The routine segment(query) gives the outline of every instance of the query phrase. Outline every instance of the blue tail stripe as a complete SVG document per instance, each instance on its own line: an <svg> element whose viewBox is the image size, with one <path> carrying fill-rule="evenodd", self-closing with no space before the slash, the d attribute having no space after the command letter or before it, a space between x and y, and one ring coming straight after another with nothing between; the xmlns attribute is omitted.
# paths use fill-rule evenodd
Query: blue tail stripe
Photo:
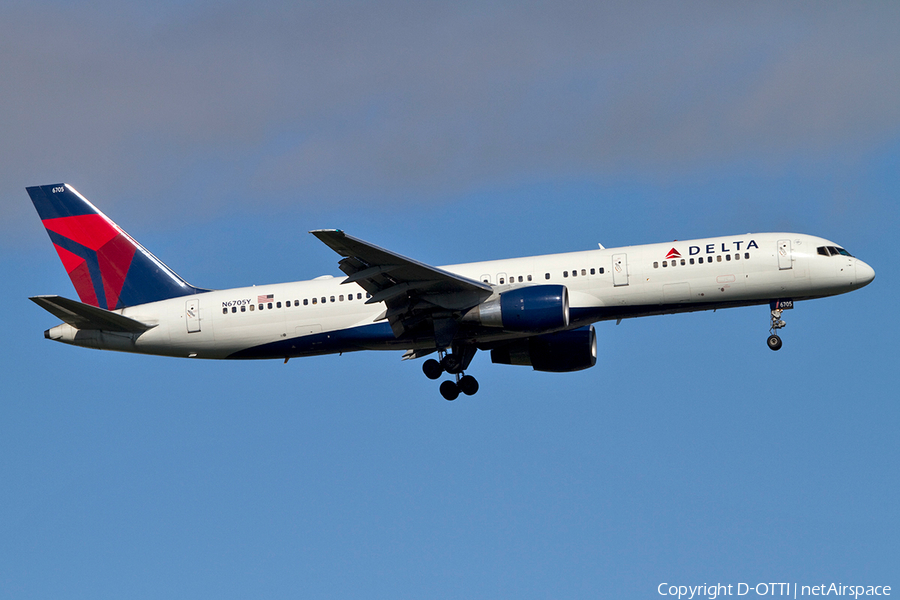
<svg viewBox="0 0 900 600"><path fill-rule="evenodd" d="M65 189L65 184L59 184L29 187L26 189L42 221L48 219L82 215L97 212L94 207L84 202L74 194ZM65 190L61 194L58 190Z"/></svg>

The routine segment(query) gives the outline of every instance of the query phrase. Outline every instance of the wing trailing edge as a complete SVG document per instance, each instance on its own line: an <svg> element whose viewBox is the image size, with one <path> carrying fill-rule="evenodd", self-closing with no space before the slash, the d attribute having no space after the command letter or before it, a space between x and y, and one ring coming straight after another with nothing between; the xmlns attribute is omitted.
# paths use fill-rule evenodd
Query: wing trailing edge
<svg viewBox="0 0 900 600"><path fill-rule="evenodd" d="M386 311L376 321L387 318L396 336L424 328L425 335L445 330L445 322L453 322L467 310L479 304L493 294L493 286L409 258L348 235L340 229L311 231L317 238L343 257L337 265L347 276L342 284L357 284L370 294L367 304L385 303Z"/></svg>

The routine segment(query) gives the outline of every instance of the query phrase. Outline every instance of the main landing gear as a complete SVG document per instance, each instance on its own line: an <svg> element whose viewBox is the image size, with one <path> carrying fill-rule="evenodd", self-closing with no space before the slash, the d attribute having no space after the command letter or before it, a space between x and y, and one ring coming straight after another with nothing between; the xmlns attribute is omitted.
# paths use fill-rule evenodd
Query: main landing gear
<svg viewBox="0 0 900 600"><path fill-rule="evenodd" d="M780 329L784 328L786 325L785 321L781 319L783 310L780 308L773 308L771 311L771 317L770 336L768 337L767 344L771 350L776 351L782 347L783 343L780 337L775 332Z"/></svg>
<svg viewBox="0 0 900 600"><path fill-rule="evenodd" d="M479 390L479 384L473 376L463 374L464 368L468 366L475 352L475 348L457 348L449 353L444 350L438 350L440 361L433 359L429 359L424 362L422 368L424 373L429 379L436 380L445 372L456 377L455 380L448 380L441 383L440 388L441 395L448 401L454 400L462 393L468 396L474 395Z"/></svg>

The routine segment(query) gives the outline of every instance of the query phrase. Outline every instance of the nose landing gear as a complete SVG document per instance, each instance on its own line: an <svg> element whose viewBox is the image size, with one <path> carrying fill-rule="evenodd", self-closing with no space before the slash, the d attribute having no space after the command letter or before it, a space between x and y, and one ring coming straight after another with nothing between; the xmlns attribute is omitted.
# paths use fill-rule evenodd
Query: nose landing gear
<svg viewBox="0 0 900 600"><path fill-rule="evenodd" d="M439 379L444 372L455 376L455 380L449 380L442 382L439 389L442 397L449 401L455 400L461 393L468 396L474 395L479 390L479 384L474 377L464 374L464 370L470 363L476 348L460 347L449 353L445 350L439 350L440 361L432 359L426 360L422 366L424 374L430 379Z"/></svg>
<svg viewBox="0 0 900 600"><path fill-rule="evenodd" d="M780 337L775 332L780 329L784 328L786 325L785 321L780 318L783 312L782 308L773 308L771 311L771 316L770 335L767 340L767 345L771 350L776 351L782 347L783 343Z"/></svg>

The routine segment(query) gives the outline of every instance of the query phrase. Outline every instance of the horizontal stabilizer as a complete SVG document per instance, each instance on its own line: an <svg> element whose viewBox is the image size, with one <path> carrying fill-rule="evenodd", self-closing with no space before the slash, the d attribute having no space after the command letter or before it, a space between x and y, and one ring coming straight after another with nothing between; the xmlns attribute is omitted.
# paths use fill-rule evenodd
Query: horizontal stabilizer
<svg viewBox="0 0 900 600"><path fill-rule="evenodd" d="M38 305L66 323L77 329L113 331L118 332L141 333L155 327L155 325L148 325L116 313L66 298L50 295L52 296L39 296L28 298Z"/></svg>

